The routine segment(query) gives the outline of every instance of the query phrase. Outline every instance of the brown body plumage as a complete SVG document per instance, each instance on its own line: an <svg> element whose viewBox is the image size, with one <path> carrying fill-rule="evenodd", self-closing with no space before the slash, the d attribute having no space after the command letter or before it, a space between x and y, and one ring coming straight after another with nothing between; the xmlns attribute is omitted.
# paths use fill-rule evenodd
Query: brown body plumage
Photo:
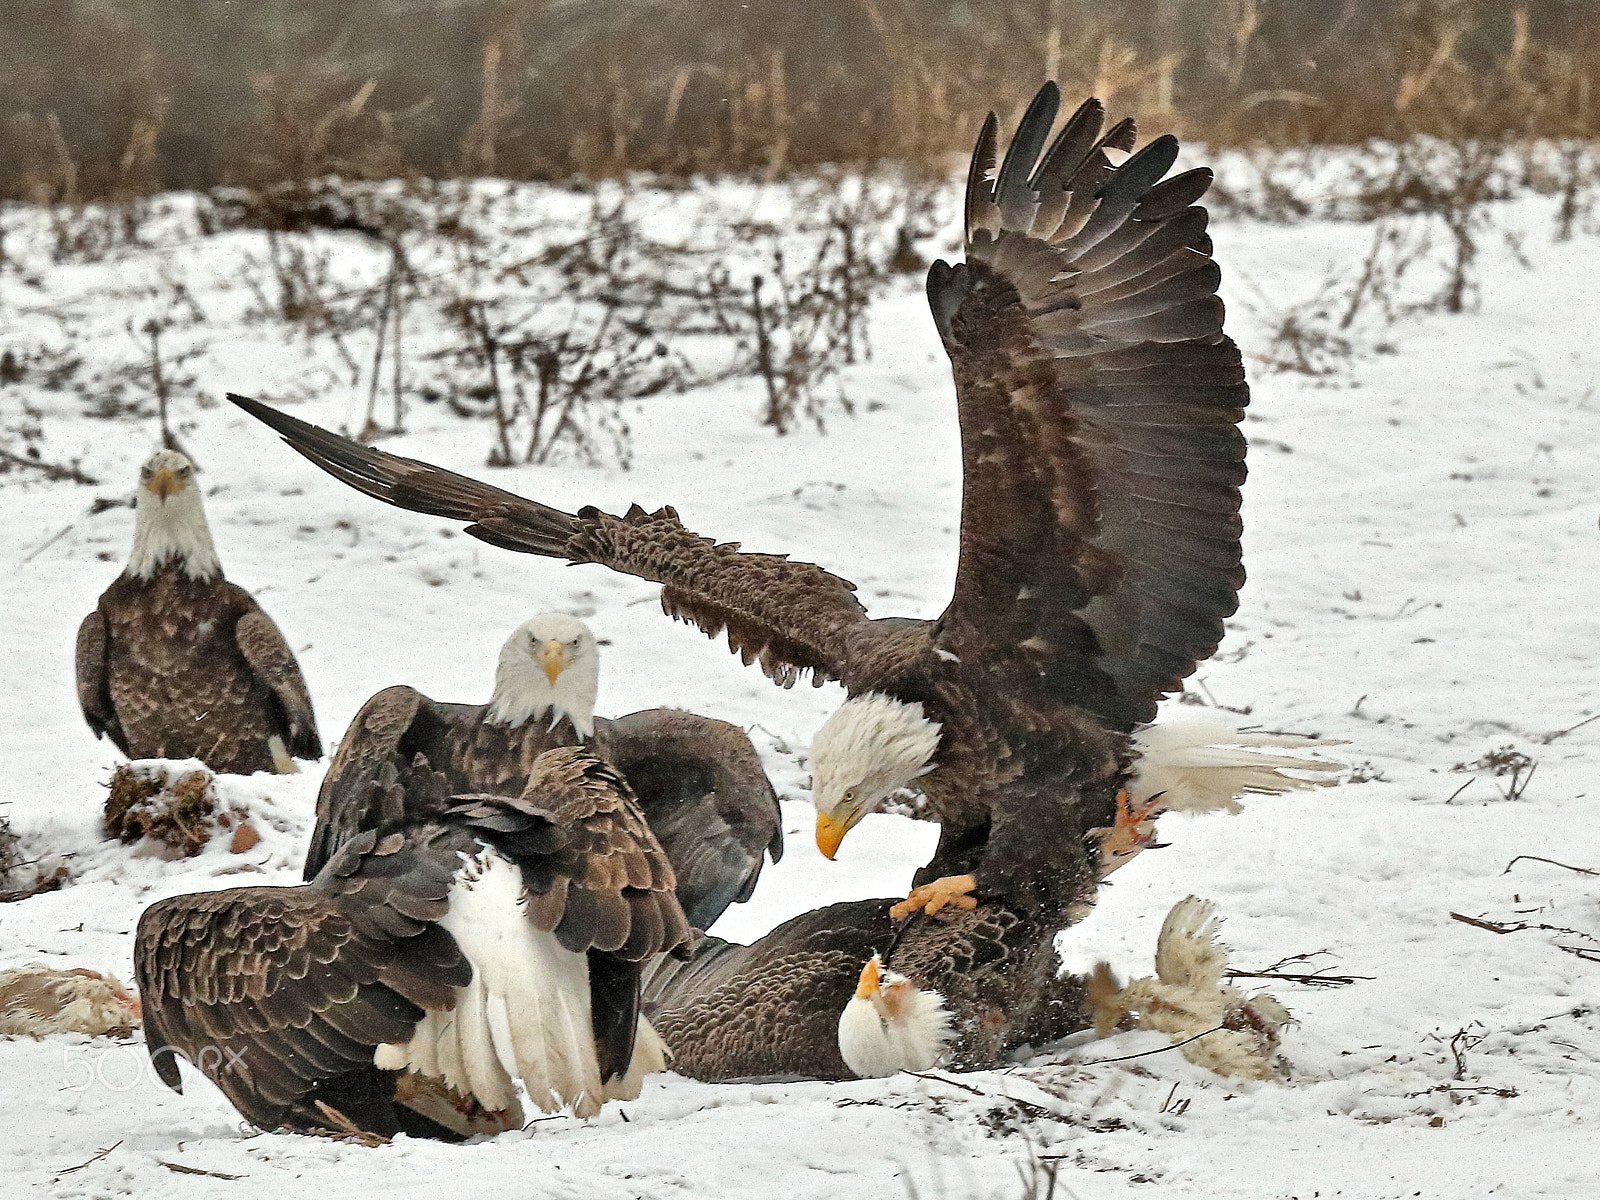
<svg viewBox="0 0 1600 1200"><path fill-rule="evenodd" d="M79 628L76 652L77 691L84 716L97 736L106 735L130 758L199 758L215 771L239 773L293 769L290 757L320 759L322 750L309 695L294 655L276 625L247 592L225 580L212 548L191 467L182 455L162 450L144 465L140 489L134 551L127 569L109 586Z"/></svg>
<svg viewBox="0 0 1600 1200"><path fill-rule="evenodd" d="M233 398L314 462L354 488L397 506L469 522L468 532L500 547L615 569L661 583L665 611L717 635L785 686L805 671L844 683L851 697L818 736L861 757L814 751L819 843L829 855L847 829L900 786L918 786L929 800L920 815L942 822L940 849L921 877L973 874L977 893L1031 914L1069 909L1092 898L1100 863L1088 831L1109 825L1129 768L1128 735L1218 644L1241 582L1239 505L1246 442L1237 427L1248 397L1239 351L1222 333L1223 308L1200 199L1212 176L1199 169L1162 181L1178 153L1172 137L1158 138L1114 168L1109 154L1133 149L1132 121L1105 130L1099 102L1085 102L1046 149L1060 97L1049 84L1036 97L997 168L997 123L991 114L973 156L966 203L967 262L933 265L927 281L930 308L952 363L961 427L964 485L958 573L952 600L937 621L869 620L850 583L812 565L716 544L685 529L671 508L612 516L587 507L572 515L424 463L372 450L240 397ZM908 745L923 722L938 733L932 757L910 760L828 728L857 720L876 697L891 698Z"/></svg>
<svg viewBox="0 0 1600 1200"><path fill-rule="evenodd" d="M643 711L612 721L594 715L599 669L597 641L586 625L565 613L543 613L517 627L501 648L492 698L483 705L440 703L405 685L386 688L367 701L346 731L318 795L318 817L305 866L306 879L316 875L338 847L357 833L400 819L427 799L410 795L401 780L440 777L449 791L518 796L526 786L535 762L548 750L584 743L626 777L677 872L679 898L694 925L707 928L730 903L749 898L761 870L764 850L776 862L782 855L781 817L776 795L747 736L735 726L687 712L665 709Z"/></svg>
<svg viewBox="0 0 1600 1200"><path fill-rule="evenodd" d="M675 866L679 900L695 927L708 928L730 903L748 900L761 873L764 851L776 862L782 856L782 826L777 797L746 734L733 725L678 710L656 709L613 720L596 718L591 750L617 768L632 787L654 834ZM532 720L513 727L488 720L488 705L442 704L400 684L377 693L357 713L332 760L318 799L318 817L305 866L306 879L314 877L345 840L414 810L416 799L403 783L418 764L439 772L450 791L520 795L535 762L545 751L581 742L569 721Z"/></svg>
<svg viewBox="0 0 1600 1200"><path fill-rule="evenodd" d="M247 1118L263 1128L337 1128L319 1101L370 1133L442 1134L437 1126L395 1100L395 1074L373 1064L379 1047L405 1047L427 1013L454 1010L476 973L496 964L471 962L443 924L486 853L511 862L521 874L523 921L586 960L594 1054L601 1082L626 1074L633 1059L641 964L684 943L690 932L674 897L672 870L621 778L583 750L568 748L542 756L520 798L433 795L430 813L350 838L312 882L293 888L250 887L166 899L145 910L136 935L135 963L150 1054L163 1081L180 1087L174 1054L186 1057L212 1079ZM587 1112L583 1098L562 1097Z"/></svg>

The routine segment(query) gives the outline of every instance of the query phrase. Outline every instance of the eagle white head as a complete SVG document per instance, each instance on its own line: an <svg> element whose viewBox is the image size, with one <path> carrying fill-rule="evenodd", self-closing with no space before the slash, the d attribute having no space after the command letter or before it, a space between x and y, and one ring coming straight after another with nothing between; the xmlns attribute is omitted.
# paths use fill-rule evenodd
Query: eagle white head
<svg viewBox="0 0 1600 1200"><path fill-rule="evenodd" d="M550 728L566 715L579 735L585 739L593 735L599 668L597 643L593 632L581 621L565 613L547 611L518 626L500 651L494 691L486 717L490 722L515 727L550 712Z"/></svg>
<svg viewBox="0 0 1600 1200"><path fill-rule="evenodd" d="M206 520L194 464L180 451L161 449L142 464L136 499L135 531L126 574L148 580L164 562L174 558L190 578L204 581L222 573Z"/></svg>
<svg viewBox="0 0 1600 1200"><path fill-rule="evenodd" d="M867 693L847 700L821 727L812 742L812 794L817 813L816 840L819 850L831 860L847 832L867 814L878 809L887 798L933 768L931 761L940 740L940 724L926 718L921 703L906 703L878 693Z"/></svg>
<svg viewBox="0 0 1600 1200"><path fill-rule="evenodd" d="M860 1078L884 1077L903 1070L924 1071L938 1064L945 1055L946 1046L953 1034L951 1015L939 993L918 988L907 977L885 968L876 954L864 965L855 994L843 1009L838 1024L838 1046L847 1067Z"/></svg>

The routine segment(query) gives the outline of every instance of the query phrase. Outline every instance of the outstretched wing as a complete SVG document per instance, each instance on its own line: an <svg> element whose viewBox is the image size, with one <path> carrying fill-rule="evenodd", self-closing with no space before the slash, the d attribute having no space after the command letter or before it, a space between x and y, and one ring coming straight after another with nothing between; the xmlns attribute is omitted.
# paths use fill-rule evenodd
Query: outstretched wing
<svg viewBox="0 0 1600 1200"><path fill-rule="evenodd" d="M1037 94L996 172L997 122L991 113L974 151L966 201L967 261L959 267L935 262L927 280L930 304L953 366L959 404L965 475L960 560L954 594L936 633L939 647L968 661L1017 661L1058 695L1125 727L1153 717L1157 701L1217 648L1241 585L1239 495L1246 443L1238 428L1248 397L1239 351L1222 333L1223 311L1204 209L1195 205L1212 179L1202 168L1161 181L1178 154L1174 138L1160 137L1114 168L1109 153L1132 149L1134 126L1126 120L1103 134L1100 102L1086 101L1045 151L1060 99L1053 83Z"/></svg>
<svg viewBox="0 0 1600 1200"><path fill-rule="evenodd" d="M406 793L403 782L421 753L435 769L447 766L447 740L453 723L478 711L470 706L437 704L411 687L397 684L372 696L355 715L332 759L318 795L316 820L302 876L312 880L345 842L361 833L405 816Z"/></svg>
<svg viewBox="0 0 1600 1200"><path fill-rule="evenodd" d="M740 552L737 543L717 544L686 529L670 506L649 514L636 505L620 518L588 507L573 515L423 462L369 448L245 397L229 395L236 404L280 433L288 444L340 480L373 497L402 508L469 523L466 532L502 548L583 563L594 563L663 584L662 606L670 616L693 623L713 637L725 631L731 648L784 686L791 686L803 671L812 670L815 682L839 678L845 665L847 632L867 619L851 583L812 564L793 562L783 556Z"/></svg>
<svg viewBox="0 0 1600 1200"><path fill-rule="evenodd" d="M747 735L735 725L676 709L651 709L596 723L596 741L604 756L622 773L637 797L650 828L670 860L677 879L676 894L691 925L708 929L731 903L748 901L761 873L765 852L775 864L783 853L782 821L778 798Z"/></svg>
<svg viewBox="0 0 1600 1200"><path fill-rule="evenodd" d="M252 598L245 594L249 607L235 625L235 641L255 677L268 688L281 706L285 722L282 732L287 751L295 757L308 760L321 759L323 750L310 699L303 676L292 651L277 626Z"/></svg>
<svg viewBox="0 0 1600 1200"><path fill-rule="evenodd" d="M453 845L368 833L351 842L311 886L291 888L253 887L175 897L153 904L139 919L134 954L147 1046L157 1073L171 1088L182 1089L175 1058L181 1054L213 1080L247 1119L264 1128L325 1126L313 1105L319 1093L334 1101L337 1081L371 1076L376 1045L406 1042L425 1009L450 1009L455 989L471 982L471 970L450 935L434 923L445 913L450 882L461 861ZM369 1112L345 1112L356 1123L382 1119Z"/></svg>
<svg viewBox="0 0 1600 1200"><path fill-rule="evenodd" d="M106 657L106 621L98 608L87 615L80 626L76 641L75 664L77 693L83 715L96 736L109 735L112 741L124 754L128 753L127 741L117 716L109 687Z"/></svg>

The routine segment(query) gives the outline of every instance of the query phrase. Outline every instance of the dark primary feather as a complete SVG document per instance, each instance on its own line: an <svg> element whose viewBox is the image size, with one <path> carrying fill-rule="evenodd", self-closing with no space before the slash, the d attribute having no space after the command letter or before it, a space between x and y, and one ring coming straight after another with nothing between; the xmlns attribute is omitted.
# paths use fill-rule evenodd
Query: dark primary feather
<svg viewBox="0 0 1600 1200"><path fill-rule="evenodd" d="M108 736L123 754L128 754L127 740L119 724L110 692L106 656L106 626L104 616L97 609L85 617L80 626L76 641L75 662L76 685L80 706L87 722L97 737Z"/></svg>
<svg viewBox="0 0 1600 1200"><path fill-rule="evenodd" d="M741 552L736 544L717 544L686 529L670 507L649 514L636 505L621 517L586 508L574 516L426 463L366 447L244 397L229 395L233 402L274 429L295 449L339 479L380 500L407 509L470 522L466 531L501 548L599 565L663 584L662 603L668 614L697 625L711 637L725 632L731 648L787 687L808 669L817 681L839 678L846 661L846 636L866 618L852 584L811 564L789 561L785 556Z"/></svg>
<svg viewBox="0 0 1600 1200"><path fill-rule="evenodd" d="M258 680L269 689L279 705L285 727L285 743L290 754L301 759L316 760L322 757L322 746L304 679L292 651L275 623L251 597L251 608L240 617L235 626L235 639L239 649Z"/></svg>
<svg viewBox="0 0 1600 1200"><path fill-rule="evenodd" d="M938 643L958 656L999 657L1020 653L1058 694L1124 728L1153 717L1156 702L1216 648L1241 583L1238 513L1245 445L1237 426L1248 398L1239 352L1225 336L1203 209L1191 207L1210 182L1209 172L1191 172L1161 182L1178 154L1175 139L1160 137L1114 168L1104 150L1132 148L1131 124L1096 140L1101 110L1093 100L1077 111L1034 169L1056 111L1056 89L1047 84L1019 126L997 179L986 185L978 165L994 159L994 126L986 125L975 150L966 265L931 269L928 296L956 375L965 468L961 553L955 593L939 624Z"/></svg>
<svg viewBox="0 0 1600 1200"><path fill-rule="evenodd" d="M481 717L483 706L438 704L410 687L398 685L382 690L367 701L352 720L333 757L318 794L317 817L303 871L306 880L315 877L340 846L356 834L426 811L426 802L439 794L432 773L448 771L452 762L451 743L460 728ZM487 791L483 782L444 776L445 791Z"/></svg>

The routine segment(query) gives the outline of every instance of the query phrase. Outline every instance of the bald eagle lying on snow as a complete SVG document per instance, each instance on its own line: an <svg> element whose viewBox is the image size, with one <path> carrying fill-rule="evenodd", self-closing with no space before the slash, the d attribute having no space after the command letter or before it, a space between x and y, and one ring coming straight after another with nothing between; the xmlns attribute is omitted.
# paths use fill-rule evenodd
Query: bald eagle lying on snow
<svg viewBox="0 0 1600 1200"><path fill-rule="evenodd" d="M645 710L613 721L594 715L600 661L595 636L585 623L564 613L546 612L518 626L501 649L490 701L477 705L436 702L409 686L393 685L370 698L351 723L331 763L318 797L318 817L305 865L305 878L313 878L347 839L411 812L416 799L396 784L420 761L444 776L453 791L519 796L539 755L559 747L586 744L624 775L676 871L678 896L692 925L708 928L731 902L748 900L761 873L764 850L776 863L782 854L782 826L777 797L747 736L734 725L674 709Z"/></svg>
<svg viewBox="0 0 1600 1200"><path fill-rule="evenodd" d="M683 527L674 510L568 513L419 461L372 450L240 396L232 399L337 478L389 504L466 522L472 535L512 550L607 567L661 583L664 610L716 634L786 687L804 672L843 683L850 697L819 731L812 750L817 845L831 858L849 829L899 789L914 786L927 797L919 815L942 823L940 844L907 907L998 900L1024 913L1057 912L1091 902L1103 867L1097 829L1130 843L1146 809L1121 800L1136 764L1135 731L1219 643L1242 581L1239 508L1246 444L1238 426L1249 398L1240 353L1226 335L1202 197L1212 173L1200 168L1163 180L1179 153L1176 139L1163 135L1114 166L1136 141L1128 119L1102 132L1103 106L1086 101L1051 141L1060 93L1049 83L1037 94L1000 163L995 116L985 123L972 159L966 198L966 263L933 263L926 285L933 318L952 362L965 471L955 594L938 620L869 619L850 583L815 566L703 539ZM1239 790L1240 776L1218 766L1207 790L1163 797L1169 807L1215 803ZM1267 761L1245 769L1295 787Z"/></svg>
<svg viewBox="0 0 1600 1200"><path fill-rule="evenodd" d="M216 772L296 771L292 758L319 759L322 749L309 695L295 657L275 624L248 593L225 580L208 528L193 464L180 452L161 449L142 465L137 495L135 530L129 562L79 627L76 654L77 691L84 717L97 736L107 735L128 758L198 758Z"/></svg>

